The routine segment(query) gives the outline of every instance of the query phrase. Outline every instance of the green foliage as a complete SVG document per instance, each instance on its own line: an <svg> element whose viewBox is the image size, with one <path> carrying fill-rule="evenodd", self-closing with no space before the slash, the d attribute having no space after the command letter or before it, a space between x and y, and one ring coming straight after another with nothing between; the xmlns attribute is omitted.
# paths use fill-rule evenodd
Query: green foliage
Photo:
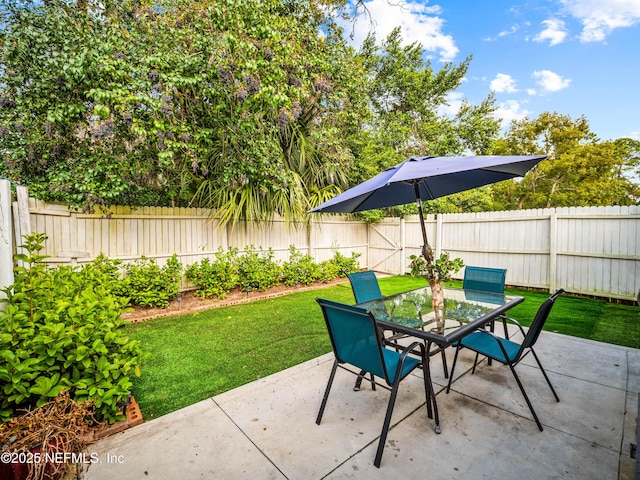
<svg viewBox="0 0 640 480"><path fill-rule="evenodd" d="M443 115L440 110L448 106L447 95L460 86L470 65L471 56L459 64L447 63L439 71L435 71L430 61L425 59L423 47L417 43L405 45L399 28L395 28L385 39L378 43L372 33L363 44L360 55L370 80L368 94L372 110L371 118L366 129L357 133L359 139L353 139L358 152L358 161L350 177L353 183L358 183L378 172L415 155L443 155L462 154L469 151L479 154L486 153L499 133L499 123L493 116L495 109L495 99L491 95L476 107L465 101L454 115Z"/></svg>
<svg viewBox="0 0 640 480"><path fill-rule="evenodd" d="M180 288L182 266L175 253L167 262L165 266L160 267L154 259L143 256L134 262L125 266L126 275L121 284L121 295L129 297L133 304L145 307L167 307L170 300L176 297Z"/></svg>
<svg viewBox="0 0 640 480"><path fill-rule="evenodd" d="M423 255L412 255L409 257L411 261L409 268L412 276L424 276L429 282L434 281L438 283L450 280L453 273L457 273L460 269L464 267L464 261L460 258L451 259L449 252L445 252L437 259L430 258L426 259Z"/></svg>
<svg viewBox="0 0 640 480"><path fill-rule="evenodd" d="M349 257L344 256L344 255L337 251L336 251L333 257L330 262L334 265L337 271L337 277L342 278L347 276L347 274L352 273L358 271L360 267L357 259L362 255L359 253L352 252Z"/></svg>
<svg viewBox="0 0 640 480"><path fill-rule="evenodd" d="M123 261L116 259L109 259L102 251L92 262L85 265L82 270L82 274L90 283L100 282L103 287L110 293L117 295L121 295L123 291L123 277L121 267Z"/></svg>
<svg viewBox="0 0 640 480"><path fill-rule="evenodd" d="M246 291L253 290L263 291L277 284L280 279L281 270L280 266L274 259L274 252L270 247L267 251L257 250L253 245L246 248L245 252L238 257L238 270L239 280L238 285L241 289Z"/></svg>
<svg viewBox="0 0 640 480"><path fill-rule="evenodd" d="M629 139L619 139L614 142L601 142L591 130L585 116L574 119L569 116L546 112L535 118L512 122L511 126L504 139L496 142L494 150L496 154L548 154L548 159L542 161L520 181L502 182L492 188L495 207L504 209L541 208L572 206L595 206L628 205L640 202L640 186L629 179L640 164L640 142Z"/></svg>
<svg viewBox="0 0 640 480"><path fill-rule="evenodd" d="M304 255L296 249L294 245L289 246L289 260L282 265L282 281L284 285L291 286L299 284L304 285L309 285L321 278L322 272L320 265L314 262L313 258L309 254Z"/></svg>
<svg viewBox="0 0 640 480"><path fill-rule="evenodd" d="M221 220L262 220L277 212L288 218L302 215L311 202L331 195L346 176L341 165L353 159L340 132L356 129L359 110L364 109L364 76L352 59L353 55L322 3L273 0L201 0L133 0L109 1L87 0L81 9L72 1L22 2L0 0L0 149L8 160L0 165L0 174L27 186L37 198L62 201L85 208L103 204L150 205L202 205L220 209Z"/></svg>
<svg viewBox="0 0 640 480"><path fill-rule="evenodd" d="M76 401L90 400L95 404L97 414L111 422L121 418L122 403L132 390L131 376L140 374L140 363L143 357L139 344L125 336L122 329L124 324L121 315L127 302L113 295L103 283L109 274L101 275L97 269L90 271L76 270L68 266L48 269L42 261L45 257L37 253L43 249L45 236L39 233L27 235L25 248L28 253L16 256L26 266L15 267L15 283L5 290L5 311L0 313L0 419L5 422L20 409L41 405L66 389Z"/></svg>
<svg viewBox="0 0 640 480"><path fill-rule="evenodd" d="M195 294L203 298L208 297L225 298L228 292L237 286L239 281L239 269L237 259L238 253L237 249L232 249L225 253L220 246L213 262L208 258L204 258L198 263L191 264L187 269L185 273L186 277L197 287Z"/></svg>

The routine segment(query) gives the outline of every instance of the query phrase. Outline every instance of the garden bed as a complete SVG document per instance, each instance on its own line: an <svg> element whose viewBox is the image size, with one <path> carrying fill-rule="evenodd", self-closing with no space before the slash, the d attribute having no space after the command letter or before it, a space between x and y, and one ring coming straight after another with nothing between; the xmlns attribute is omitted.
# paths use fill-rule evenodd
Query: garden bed
<svg viewBox="0 0 640 480"><path fill-rule="evenodd" d="M224 299L204 298L195 295L195 291L182 291L178 299L173 299L166 308L144 307L135 307L130 311L122 315L122 319L133 322L141 322L155 318L179 315L219 307L245 303L257 300L267 299L302 291L317 289L349 281L345 278L338 278L328 282L317 282L308 286L292 286L278 285L270 288L265 291L243 291L239 289L234 289Z"/></svg>

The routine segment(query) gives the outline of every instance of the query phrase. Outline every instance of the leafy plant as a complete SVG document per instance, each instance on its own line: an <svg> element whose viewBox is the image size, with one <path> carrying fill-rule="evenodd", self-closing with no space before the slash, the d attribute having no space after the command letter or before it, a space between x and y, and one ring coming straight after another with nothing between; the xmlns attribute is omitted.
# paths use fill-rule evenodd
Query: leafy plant
<svg viewBox="0 0 640 480"><path fill-rule="evenodd" d="M289 250L289 260L282 265L282 281L284 285L291 286L298 284L309 285L321 278L321 269L319 265L315 263L312 257L308 254L304 255L296 249L294 245L290 245Z"/></svg>
<svg viewBox="0 0 640 480"><path fill-rule="evenodd" d="M331 261L335 266L337 270L337 277L346 277L348 274L359 270L359 263L357 259L362 255L359 253L352 252L350 257L347 257L336 251L332 260Z"/></svg>
<svg viewBox="0 0 640 480"><path fill-rule="evenodd" d="M4 422L16 414L17 410L42 405L66 389L75 401L91 400L95 404L97 416L111 422L123 418L120 412L122 403L131 392L131 375L140 375L140 363L144 356L139 344L124 335L122 317L127 301L114 295L103 283L108 284L107 276L99 277L97 269L87 273L67 266L48 269L43 261L46 257L38 253L44 248L45 234L35 233L26 236L25 254L15 256L25 264L14 269L15 284L5 289L5 309L0 315L0 419Z"/></svg>
<svg viewBox="0 0 640 480"><path fill-rule="evenodd" d="M280 278L281 267L274 259L274 254L271 248L266 251L261 250L257 251L253 245L247 247L243 255L239 256L238 261L239 287L245 290L256 290L263 291L277 284Z"/></svg>
<svg viewBox="0 0 640 480"><path fill-rule="evenodd" d="M168 306L170 300L176 297L179 292L181 277L182 266L175 253L167 262L165 266L160 267L154 259L143 256L131 264L125 266L126 275L121 286L121 294L128 296L133 304L145 307L159 307L164 308Z"/></svg>
<svg viewBox="0 0 640 480"><path fill-rule="evenodd" d="M186 270L185 275L190 281L196 285L196 295L203 297L210 297L225 298L228 292L232 290L238 283L239 279L237 257L237 249L232 249L225 253L221 246L212 261L208 258L204 258L198 263L191 264Z"/></svg>
<svg viewBox="0 0 640 480"><path fill-rule="evenodd" d="M122 261L118 259L109 259L102 251L92 262L85 265L83 269L83 274L89 282L99 282L110 292L119 295L124 291L123 284L123 277L121 265Z"/></svg>
<svg viewBox="0 0 640 480"><path fill-rule="evenodd" d="M339 278L340 268L336 263L331 260L326 260L321 262L319 266L320 270L320 275L319 280L326 283L334 279Z"/></svg>
<svg viewBox="0 0 640 480"><path fill-rule="evenodd" d="M427 259L422 255L417 256L412 254L409 258L411 259L410 267L411 275L416 276L423 276L430 282L440 283L451 279L451 275L458 272L464 265L463 259L459 258L451 259L449 252L445 252L437 259L433 260L433 258Z"/></svg>

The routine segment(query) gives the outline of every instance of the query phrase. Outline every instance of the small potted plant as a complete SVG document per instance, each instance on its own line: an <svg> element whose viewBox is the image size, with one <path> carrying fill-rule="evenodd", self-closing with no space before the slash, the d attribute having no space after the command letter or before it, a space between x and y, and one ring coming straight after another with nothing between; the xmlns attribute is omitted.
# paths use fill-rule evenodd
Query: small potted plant
<svg viewBox="0 0 640 480"><path fill-rule="evenodd" d="M445 306L444 299L443 282L451 279L451 275L458 272L464 265L462 258L457 258L451 259L449 252L443 252L438 259L434 259L433 250L427 245L427 258L422 255L412 255L409 257L411 261L410 266L411 275L416 276L422 276L426 278L431 288L432 296L432 305L435 315L437 324L440 329L444 316L444 310Z"/></svg>

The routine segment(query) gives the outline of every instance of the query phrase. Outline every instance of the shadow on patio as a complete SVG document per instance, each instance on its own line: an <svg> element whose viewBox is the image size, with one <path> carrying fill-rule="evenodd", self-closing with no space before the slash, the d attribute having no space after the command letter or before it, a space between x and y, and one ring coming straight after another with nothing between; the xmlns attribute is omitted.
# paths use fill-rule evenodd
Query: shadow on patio
<svg viewBox="0 0 640 480"><path fill-rule="evenodd" d="M468 351L461 352L455 378L464 371L464 376L453 383L451 394L447 395L439 355L431 359L443 434L435 435L433 421L427 418L420 371L401 385L380 470L372 464L389 394L386 390L372 391L365 381L361 392L352 391L354 376L339 370L320 427L314 423L333 360L333 353L321 357L151 421L101 441L88 448L101 460L89 468L87 479L166 479L185 478L255 479L418 478L441 479L513 478L526 479L633 479L636 474L636 462L630 458L630 443L635 443L640 381L640 351L543 331L536 349L561 400L557 404L533 358L526 357L518 372L545 429L540 433L509 370L501 365L488 366L484 361L473 376L469 373L474 356ZM451 362L454 349L447 351Z"/></svg>

